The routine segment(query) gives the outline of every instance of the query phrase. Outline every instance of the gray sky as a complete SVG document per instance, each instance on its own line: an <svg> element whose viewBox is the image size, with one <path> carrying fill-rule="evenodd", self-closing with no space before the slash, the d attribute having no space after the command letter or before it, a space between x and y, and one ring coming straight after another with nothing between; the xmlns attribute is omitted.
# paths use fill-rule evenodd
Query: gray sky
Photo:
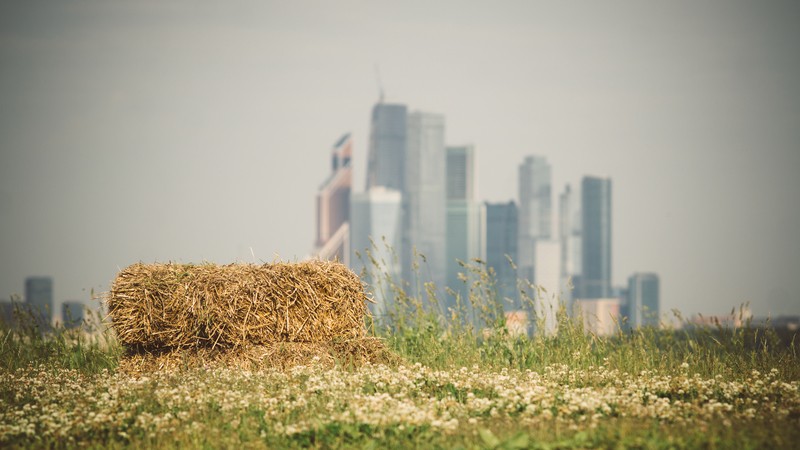
<svg viewBox="0 0 800 450"><path fill-rule="evenodd" d="M479 200L502 201L517 197L517 166L527 154L545 155L552 164L556 191L588 174L613 178L613 279L619 285L634 271L655 271L661 276L663 309L678 308L685 314L725 312L748 300L756 314L800 313L800 28L800 3L716 1L532 2L93 2L0 2L0 262L0 298L22 292L26 275L53 275L56 300L88 299L90 290L105 291L118 269L138 261L214 262L292 260L308 255L314 238L315 190L329 172L329 148L343 132L354 132L356 189L363 187L370 110L378 95L375 66L379 65L387 100L446 115L447 142L476 144Z"/></svg>

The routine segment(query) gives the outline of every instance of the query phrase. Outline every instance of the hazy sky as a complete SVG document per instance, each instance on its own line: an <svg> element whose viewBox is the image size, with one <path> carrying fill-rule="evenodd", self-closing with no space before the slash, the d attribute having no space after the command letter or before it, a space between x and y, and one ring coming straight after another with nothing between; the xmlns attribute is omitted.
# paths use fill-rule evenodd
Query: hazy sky
<svg viewBox="0 0 800 450"><path fill-rule="evenodd" d="M105 291L119 269L138 261L226 262L302 258L310 252L314 238L316 189L329 172L329 148L345 131L354 133L356 190L363 188L370 110L378 96L375 65L379 65L386 100L445 115L447 143L476 145L479 200L504 201L517 197L517 167L528 154L545 155L552 164L556 194L585 174L611 176L613 185L613 280L620 285L635 271L655 271L661 276L663 308L679 308L684 314L729 312L731 307L749 301L755 314L800 312L800 2L673 1L632 1L616 2L328 2L187 2L28 1L0 3L0 299L22 292L26 275L53 275L56 301L88 298L90 290Z"/></svg>

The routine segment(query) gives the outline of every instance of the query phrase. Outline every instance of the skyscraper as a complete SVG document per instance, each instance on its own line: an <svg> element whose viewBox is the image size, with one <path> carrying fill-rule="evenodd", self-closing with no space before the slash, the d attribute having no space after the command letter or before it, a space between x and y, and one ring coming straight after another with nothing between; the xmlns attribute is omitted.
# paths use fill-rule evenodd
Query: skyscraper
<svg viewBox="0 0 800 450"><path fill-rule="evenodd" d="M480 218L481 210L480 205L474 202L474 148L470 146L454 146L446 148L446 183L447 205L446 230L446 250L447 286L459 295L465 300L469 292L468 286L463 280L459 279L459 273L466 273L466 269L459 265L458 260L465 262L481 257L482 244L481 222ZM453 306L455 299L448 295L447 306Z"/></svg>
<svg viewBox="0 0 800 450"><path fill-rule="evenodd" d="M378 186L363 193L355 193L352 197L351 240L351 250L350 265L353 270L362 275L370 290L376 303L369 305L372 311L379 319L386 314L391 305L394 285L400 285L402 272L400 258L397 252L401 245L402 231L402 196L399 191Z"/></svg>
<svg viewBox="0 0 800 450"><path fill-rule="evenodd" d="M607 178L591 177L587 176L583 178L581 187L582 233L581 245L582 249L581 261L580 298L589 299L610 297L611 293L611 257L612 217L611 180Z"/></svg>
<svg viewBox="0 0 800 450"><path fill-rule="evenodd" d="M519 245L518 260L520 278L536 283L534 276L535 250L535 242L540 239L549 240L551 236L552 217L551 184L551 167L545 158L537 156L528 156L519 167Z"/></svg>
<svg viewBox="0 0 800 450"><path fill-rule="evenodd" d="M28 277L25 281L25 301L38 325L46 329L52 327L53 307L53 282L51 277Z"/></svg>
<svg viewBox="0 0 800 450"><path fill-rule="evenodd" d="M350 253L349 244L350 197L351 193L352 177L351 157L352 153L352 141L349 133L341 137L333 146L331 154L331 175L321 184L317 197L317 236L315 244L315 253L323 260L337 259L348 265Z"/></svg>
<svg viewBox="0 0 800 450"><path fill-rule="evenodd" d="M509 310L517 310L521 308L517 286L518 219L518 213L517 206L512 200L507 203L485 203L485 233L486 261L487 269L492 268L495 274L497 292L501 299L509 299L502 304L507 305L510 300Z"/></svg>
<svg viewBox="0 0 800 450"><path fill-rule="evenodd" d="M381 186L403 192L405 188L404 172L407 141L406 143L407 123L407 109L405 105L379 102L374 106L372 111L366 186L366 190L376 186Z"/></svg>
<svg viewBox="0 0 800 450"><path fill-rule="evenodd" d="M635 273L628 278L628 314L630 314L630 320L631 326L637 328L643 326L659 326L660 300L659 289L660 285L658 275L651 273Z"/></svg>
<svg viewBox="0 0 800 450"><path fill-rule="evenodd" d="M581 242L582 236L581 202L580 191L573 191L568 183L563 193L559 197L559 239L561 246L561 286L565 288L562 292L562 299L570 311L573 297L577 294L576 290L580 284L580 278L582 267L581 258L582 246ZM565 289L571 284L573 289Z"/></svg>
<svg viewBox="0 0 800 450"><path fill-rule="evenodd" d="M444 140L444 115L413 111L408 115L407 130L407 147L405 164L404 215L405 223L402 255L405 279L411 283L412 294L422 290L422 283L433 281L439 290L439 294L443 293L446 282L446 158ZM414 269L415 253L424 256L419 269Z"/></svg>

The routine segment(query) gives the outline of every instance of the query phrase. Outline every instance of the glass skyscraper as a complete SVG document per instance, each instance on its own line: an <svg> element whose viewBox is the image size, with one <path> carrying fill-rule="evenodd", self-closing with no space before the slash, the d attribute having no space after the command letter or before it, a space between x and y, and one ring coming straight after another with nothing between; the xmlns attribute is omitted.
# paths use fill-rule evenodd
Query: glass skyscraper
<svg viewBox="0 0 800 450"><path fill-rule="evenodd" d="M369 305L373 313L379 318L386 314L393 297L393 288L401 284L401 263L397 252L401 245L402 227L402 196L399 191L378 186L371 188L366 192L353 194L351 216L351 248L350 267L361 276L368 285L376 304Z"/></svg>
<svg viewBox="0 0 800 450"><path fill-rule="evenodd" d="M406 151L407 117L407 106L400 104L388 104L380 102L373 107L371 121L369 151L367 166L367 172L366 189L377 186L381 186L403 192L405 188L404 172Z"/></svg>
<svg viewBox="0 0 800 450"><path fill-rule="evenodd" d="M561 246L561 286L565 288L562 293L562 299L565 303L568 310L572 308L571 304L573 297L580 293L576 292L579 286L582 267L581 260L582 246L581 242L582 238L581 200L580 192L573 191L568 183L563 193L559 197L559 239ZM572 290L565 287L572 284Z"/></svg>
<svg viewBox="0 0 800 450"><path fill-rule="evenodd" d="M581 187L582 253L581 257L580 298L591 299L611 297L611 256L612 218L611 179L585 176L582 181Z"/></svg>
<svg viewBox="0 0 800 450"><path fill-rule="evenodd" d="M446 192L447 196L446 247L447 286L464 299L468 296L469 290L467 282L459 278L459 272L467 275L468 271L459 264L458 260L468 263L472 259L481 257L482 238L481 227L481 210L480 205L474 202L474 148L470 146L453 146L446 149ZM447 294L447 306L454 306L455 297Z"/></svg>
<svg viewBox="0 0 800 450"><path fill-rule="evenodd" d="M551 188L551 166L544 157L534 156L528 156L519 167L519 234L518 241L519 249L518 254L519 278L536 283L534 269L536 240L542 239L547 240L551 239L552 213Z"/></svg>
<svg viewBox="0 0 800 450"><path fill-rule="evenodd" d="M511 303L509 310L517 310L521 308L517 286L518 215L517 205L512 201L505 203L485 203L485 256L487 267L493 269L496 279L496 290L501 299L508 299ZM504 305L509 303L504 301Z"/></svg>
<svg viewBox="0 0 800 450"><path fill-rule="evenodd" d="M404 218L405 222L402 255L405 280L410 282L412 296L424 291L423 283L430 281L434 282L438 289L438 294L443 294L446 281L446 157L444 139L444 115L421 112L408 113L406 159L405 163Z"/></svg>

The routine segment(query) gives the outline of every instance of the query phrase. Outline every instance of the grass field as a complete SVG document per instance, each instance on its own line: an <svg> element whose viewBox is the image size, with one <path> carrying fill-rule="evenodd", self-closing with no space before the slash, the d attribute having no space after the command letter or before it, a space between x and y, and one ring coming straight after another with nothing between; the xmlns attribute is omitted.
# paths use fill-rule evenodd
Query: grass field
<svg viewBox="0 0 800 450"><path fill-rule="evenodd" d="M334 448L798 448L800 442L800 366L793 339L781 339L771 330L710 328L681 331L646 328L600 338L585 332L581 323L560 312L557 334L513 338L503 324L501 302L493 297L491 281L476 280L468 301L480 324L467 326L456 311L448 311L455 320L443 321L436 301L425 296L398 296L394 311L371 327L405 361L401 364L354 367L343 362L332 370L305 365L285 371L249 371L226 369L157 372L139 377L123 376L115 370L123 352L108 329L89 334L58 330L43 336L35 328L3 329L0 338L0 448L56 447L149 448L294 448L307 447Z"/></svg>

